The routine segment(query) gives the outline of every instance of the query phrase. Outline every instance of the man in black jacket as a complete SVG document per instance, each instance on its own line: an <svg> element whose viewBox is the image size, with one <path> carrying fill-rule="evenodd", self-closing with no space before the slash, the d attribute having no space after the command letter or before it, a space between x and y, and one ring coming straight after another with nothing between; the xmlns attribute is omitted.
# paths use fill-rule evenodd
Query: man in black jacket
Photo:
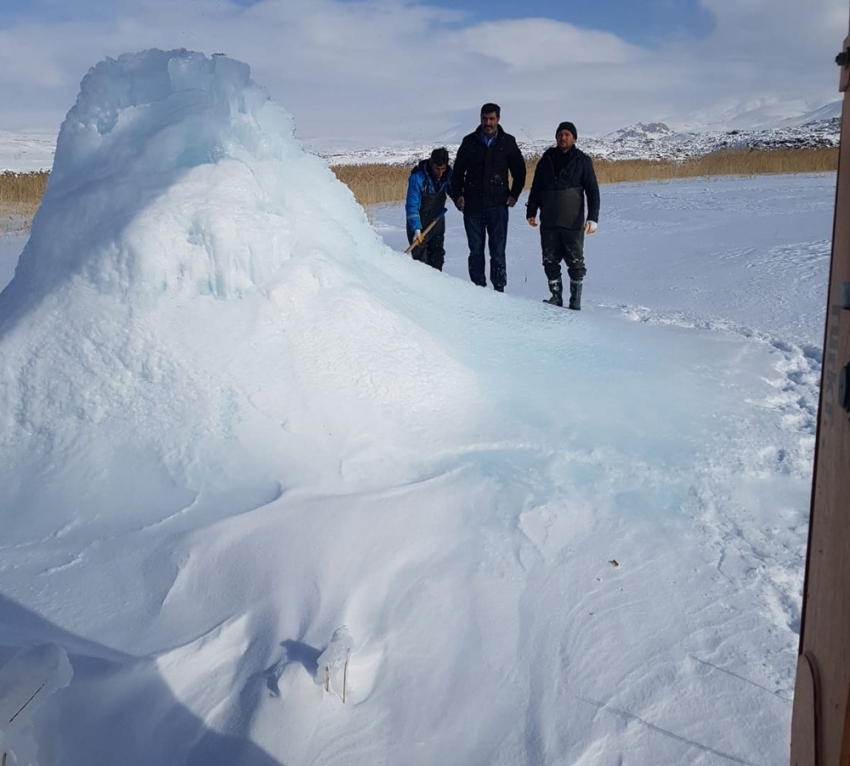
<svg viewBox="0 0 850 766"><path fill-rule="evenodd" d="M462 211L469 249L468 265L470 278L475 284L486 287L485 266L485 238L489 240L490 266L490 279L495 291L503 292L507 281L505 252L508 222L508 208L514 206L524 187L526 176L525 162L513 136L506 133L499 124L500 106L488 102L481 109L479 129L464 137L457 153L452 181L453 198L458 209Z"/></svg>
<svg viewBox="0 0 850 766"><path fill-rule="evenodd" d="M563 307L563 287L561 277L561 259L566 263L570 280L570 292L569 309L580 310L583 279L586 273L583 252L584 235L596 233L600 202L598 185L591 158L576 147L577 131L573 122L561 122L556 132L556 146L547 150L537 163L527 205L526 215L529 225L536 226L536 211L540 210L540 231L544 268L552 295L544 302ZM587 200L587 218L585 221L585 196Z"/></svg>

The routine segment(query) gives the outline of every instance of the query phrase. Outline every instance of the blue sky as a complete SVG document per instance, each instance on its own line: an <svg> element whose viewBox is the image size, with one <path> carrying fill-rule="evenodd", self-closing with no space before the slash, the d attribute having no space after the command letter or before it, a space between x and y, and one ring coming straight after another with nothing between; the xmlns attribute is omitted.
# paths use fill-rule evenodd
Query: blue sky
<svg viewBox="0 0 850 766"><path fill-rule="evenodd" d="M655 46L665 41L704 37L714 26L713 15L696 0L575 0L556 2L551 0L437 0L433 5L452 10L464 10L475 22L538 17L578 24L587 28L611 32L626 40L640 45ZM251 4L254 0L245 0L243 4Z"/></svg>
<svg viewBox="0 0 850 766"><path fill-rule="evenodd" d="M525 0L521 3L511 0L435 0L431 5L453 11L462 10L470 21L485 21L539 17L579 24L584 27L611 32L630 42L652 46L671 39L683 39L706 36L714 25L713 15L696 0L645 0L639 3L632 0L573 0L568 3L549 0ZM67 20L82 19L93 20L107 18L117 4L108 0L4 0L0 16L4 25L14 21L37 20ZM258 4L262 0L233 0L234 5L246 8ZM342 0L356 5L362 0Z"/></svg>
<svg viewBox="0 0 850 766"><path fill-rule="evenodd" d="M807 0L805 13L799 0L589 0L555 3L548 0L244 0L1 0L0 11L0 130L55 133L73 103L85 72L102 58L153 47L222 52L251 64L254 79L294 115L298 136L314 146L368 147L393 143L452 141L475 126L479 104L492 100L503 105L503 125L524 138L546 138L564 118L576 122L582 135L600 135L637 122L664 121L675 129L753 127L807 112L839 98L834 58L847 32L850 0Z"/></svg>

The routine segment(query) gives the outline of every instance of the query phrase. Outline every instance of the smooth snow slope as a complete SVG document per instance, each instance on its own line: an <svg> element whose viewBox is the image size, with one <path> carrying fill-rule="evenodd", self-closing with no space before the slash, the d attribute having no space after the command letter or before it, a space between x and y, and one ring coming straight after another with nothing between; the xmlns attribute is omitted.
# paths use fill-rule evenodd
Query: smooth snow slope
<svg viewBox="0 0 850 766"><path fill-rule="evenodd" d="M32 644L57 643L69 658L74 678L49 698L32 725L41 760L61 764L459 764L774 763L786 757L812 436L782 421L770 403L776 377L770 348L708 329L630 322L614 311L576 314L490 292L411 262L384 245L352 198L321 161L300 151L287 113L268 100L239 62L182 51L150 51L101 63L90 72L60 134L50 185L13 279L0 296L0 588L0 662ZM321 687L320 653L351 636L346 705Z"/></svg>

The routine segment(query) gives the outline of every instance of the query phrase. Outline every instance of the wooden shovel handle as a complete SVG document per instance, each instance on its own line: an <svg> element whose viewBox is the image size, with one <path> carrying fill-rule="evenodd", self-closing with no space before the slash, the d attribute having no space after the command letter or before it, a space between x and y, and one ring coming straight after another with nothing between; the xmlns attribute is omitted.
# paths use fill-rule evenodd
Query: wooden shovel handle
<svg viewBox="0 0 850 766"><path fill-rule="evenodd" d="M421 233L421 237L423 241L425 237L436 224L443 216L439 216L435 220L430 223ZM404 252L408 254L419 244L415 243L411 243L408 248Z"/></svg>

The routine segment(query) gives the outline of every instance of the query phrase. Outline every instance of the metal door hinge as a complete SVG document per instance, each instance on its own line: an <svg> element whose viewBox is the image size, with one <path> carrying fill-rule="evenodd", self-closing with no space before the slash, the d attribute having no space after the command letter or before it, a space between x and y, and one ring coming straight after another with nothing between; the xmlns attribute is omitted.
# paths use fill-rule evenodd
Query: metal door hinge
<svg viewBox="0 0 850 766"><path fill-rule="evenodd" d="M850 87L850 35L843 42L843 50L836 56L835 61L841 68L839 87L839 91L843 93L847 92Z"/></svg>

